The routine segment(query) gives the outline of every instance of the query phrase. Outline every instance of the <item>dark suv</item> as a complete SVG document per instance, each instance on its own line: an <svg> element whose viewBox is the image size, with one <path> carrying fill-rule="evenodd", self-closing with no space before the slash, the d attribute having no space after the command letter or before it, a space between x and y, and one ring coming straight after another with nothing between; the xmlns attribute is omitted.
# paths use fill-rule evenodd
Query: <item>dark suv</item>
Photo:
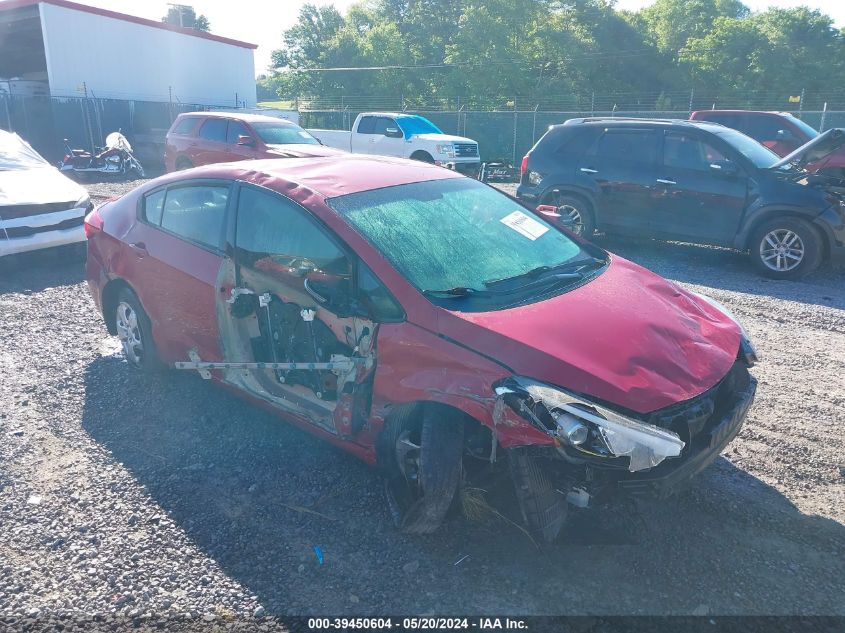
<svg viewBox="0 0 845 633"><path fill-rule="evenodd" d="M571 119L562 125L552 126L524 158L517 196L528 205L551 205L581 233L589 237L595 230L724 246L750 252L756 269L773 278L797 278L816 268L823 259L845 260L845 181L806 172L803 166L821 159L845 144L845 131L833 128L782 158L746 135L718 124L693 121L625 119Z"/></svg>

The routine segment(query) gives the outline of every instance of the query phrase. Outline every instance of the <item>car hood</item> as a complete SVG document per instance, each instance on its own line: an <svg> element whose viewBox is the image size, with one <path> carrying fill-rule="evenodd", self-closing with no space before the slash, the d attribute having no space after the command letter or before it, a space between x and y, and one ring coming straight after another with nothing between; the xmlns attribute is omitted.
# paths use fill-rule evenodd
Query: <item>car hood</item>
<svg viewBox="0 0 845 633"><path fill-rule="evenodd" d="M825 159L845 145L845 129L839 128L832 128L809 141L771 166L770 169L777 169L787 165L793 164L799 167L805 167L809 164L818 162Z"/></svg>
<svg viewBox="0 0 845 633"><path fill-rule="evenodd" d="M266 153L268 158L278 157L287 158L296 158L317 157L334 156L347 153L341 150L318 144L268 144Z"/></svg>
<svg viewBox="0 0 845 633"><path fill-rule="evenodd" d="M608 268L594 280L569 292L542 302L495 312L479 313L442 312L439 322L441 334L505 365L515 373L596 398L612 405L644 414L695 397L713 386L725 376L737 358L741 333L735 322L705 301L631 262L614 256Z"/></svg>
<svg viewBox="0 0 845 633"><path fill-rule="evenodd" d="M21 170L0 170L0 206L31 204L42 204L54 202L75 202L88 195L85 189L62 174L51 165L37 168Z"/></svg>
<svg viewBox="0 0 845 633"><path fill-rule="evenodd" d="M412 138L419 139L427 141L443 143L448 142L458 142L475 144L477 142L468 138L444 134L428 133L423 134L416 134L412 135Z"/></svg>

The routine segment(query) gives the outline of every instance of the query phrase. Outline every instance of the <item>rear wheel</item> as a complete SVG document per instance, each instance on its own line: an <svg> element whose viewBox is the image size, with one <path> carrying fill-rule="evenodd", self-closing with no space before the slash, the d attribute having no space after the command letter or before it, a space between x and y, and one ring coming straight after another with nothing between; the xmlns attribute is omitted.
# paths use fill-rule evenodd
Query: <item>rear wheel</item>
<svg viewBox="0 0 845 633"><path fill-rule="evenodd" d="M558 192L553 192L545 197L543 203L555 206L558 213L562 216L570 219L573 223L572 231L577 234L587 238L591 237L595 229L595 224L591 208L587 202L579 197L568 195Z"/></svg>
<svg viewBox="0 0 845 633"><path fill-rule="evenodd" d="M435 405L404 409L392 418L383 432L380 444L380 452L386 472L386 496L394 521L403 531L422 534L434 532L441 524L455 496L461 480L463 444L463 421L448 409Z"/></svg>
<svg viewBox="0 0 845 633"><path fill-rule="evenodd" d="M135 293L125 287L120 291L115 308L115 325L127 362L134 367L151 372L160 370L163 366L158 358L152 336L150 320L140 303Z"/></svg>
<svg viewBox="0 0 845 633"><path fill-rule="evenodd" d="M821 236L807 221L791 217L784 217L764 222L751 236L749 248L754 266L763 275L777 279L794 279L799 278L815 270L821 262L823 251Z"/></svg>

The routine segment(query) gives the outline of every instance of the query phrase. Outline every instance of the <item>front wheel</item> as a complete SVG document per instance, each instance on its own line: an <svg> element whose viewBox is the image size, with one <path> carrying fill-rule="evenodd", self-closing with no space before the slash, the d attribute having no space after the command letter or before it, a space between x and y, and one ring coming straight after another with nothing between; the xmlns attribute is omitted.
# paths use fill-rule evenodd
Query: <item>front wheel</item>
<svg viewBox="0 0 845 633"><path fill-rule="evenodd" d="M460 483L462 468L463 438L463 420L447 409L433 404L409 408L397 414L389 421L380 441L380 451L386 472L385 484L387 500L396 525L406 532L421 534L434 532L441 524L454 498Z"/></svg>
<svg viewBox="0 0 845 633"><path fill-rule="evenodd" d="M773 279L794 279L802 277L816 269L821 263L823 248L820 234L807 222L798 218L784 217L765 222L752 233L749 248L754 266L762 274Z"/></svg>

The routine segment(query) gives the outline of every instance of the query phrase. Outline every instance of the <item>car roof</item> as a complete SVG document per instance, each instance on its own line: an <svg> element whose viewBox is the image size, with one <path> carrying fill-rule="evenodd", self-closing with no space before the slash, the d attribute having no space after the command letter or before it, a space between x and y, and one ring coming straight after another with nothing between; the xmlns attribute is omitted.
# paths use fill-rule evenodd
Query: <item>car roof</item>
<svg viewBox="0 0 845 633"><path fill-rule="evenodd" d="M242 113L219 111L197 111L195 112L180 113L179 118L197 117L214 118L223 118L234 119L250 123L255 122L279 123L292 125L296 125L289 120L277 117L247 113Z"/></svg>
<svg viewBox="0 0 845 633"><path fill-rule="evenodd" d="M786 117L793 117L792 113L779 111L763 111L745 110L737 109L733 110L729 109L707 109L693 112L694 115L706 115L707 113L726 114L739 114L768 115L772 115Z"/></svg>
<svg viewBox="0 0 845 633"><path fill-rule="evenodd" d="M200 178L217 178L241 180L286 193L300 201L308 196L294 191L302 188L326 198L410 183L464 177L456 172L435 165L413 160L371 155L343 154L335 156L255 160L213 164L171 174L156 180L156 185Z"/></svg>
<svg viewBox="0 0 845 633"><path fill-rule="evenodd" d="M708 127L716 129L722 129L725 127L720 124L715 122L704 120L663 119L608 117L586 117L580 118L569 119L562 124L551 127L571 127L575 126L606 127L609 125L623 127L640 127L645 126L661 127L672 126L698 128L703 128Z"/></svg>

